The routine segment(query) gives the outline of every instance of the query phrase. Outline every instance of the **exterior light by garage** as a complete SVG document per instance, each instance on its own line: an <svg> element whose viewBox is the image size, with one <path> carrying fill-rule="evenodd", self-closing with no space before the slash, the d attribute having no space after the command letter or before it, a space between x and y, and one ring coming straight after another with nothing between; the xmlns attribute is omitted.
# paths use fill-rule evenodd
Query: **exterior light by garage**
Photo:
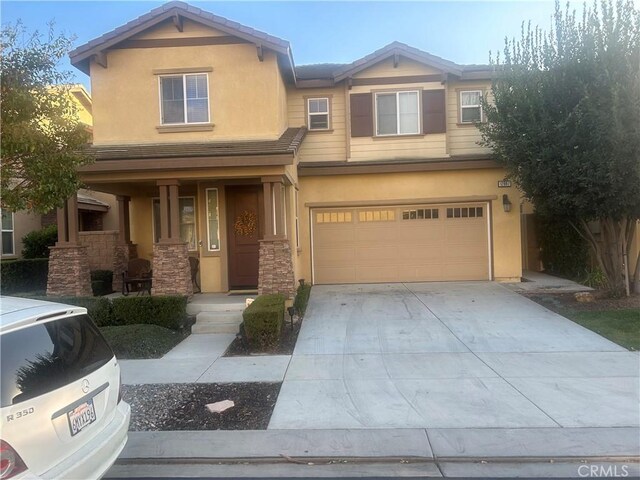
<svg viewBox="0 0 640 480"><path fill-rule="evenodd" d="M511 211L512 205L511 201L509 199L507 194L503 194L503 198L502 200L504 211L508 213L509 212Z"/></svg>

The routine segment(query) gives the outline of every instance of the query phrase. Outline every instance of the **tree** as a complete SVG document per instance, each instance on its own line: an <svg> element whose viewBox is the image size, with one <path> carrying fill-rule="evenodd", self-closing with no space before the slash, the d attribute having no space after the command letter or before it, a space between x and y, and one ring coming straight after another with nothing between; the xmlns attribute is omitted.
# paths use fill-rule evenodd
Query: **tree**
<svg viewBox="0 0 640 480"><path fill-rule="evenodd" d="M521 40L506 40L502 57L493 61L496 73L491 90L492 101L483 100L486 122L479 125L485 145L492 148L496 158L539 212L548 215L576 218L570 224L589 244L612 293L629 292L628 279L636 260L628 258L632 236L640 213L640 13L630 0L604 1L584 10L581 21L568 7L563 11L557 1L550 32L522 24Z"/></svg>
<svg viewBox="0 0 640 480"><path fill-rule="evenodd" d="M89 141L89 134L77 118L76 107L69 94L70 72L59 71L57 67L61 58L69 52L72 40L62 34L55 35L52 26L46 37L39 33L28 34L22 24L4 26L0 35L1 47L0 62L1 87L0 126L2 130L0 139L1 169L1 206L13 211L26 210L43 213L59 206L80 187L76 169L87 162L86 156L82 154L82 147Z"/></svg>

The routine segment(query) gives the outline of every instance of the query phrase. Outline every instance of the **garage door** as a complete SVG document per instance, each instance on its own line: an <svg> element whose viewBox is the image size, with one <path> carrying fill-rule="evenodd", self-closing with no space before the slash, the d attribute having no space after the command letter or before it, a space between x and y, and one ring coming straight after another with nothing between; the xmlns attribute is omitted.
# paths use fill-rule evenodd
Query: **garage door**
<svg viewBox="0 0 640 480"><path fill-rule="evenodd" d="M490 278L489 259L489 236L487 204L457 204L453 205L429 205L405 207L379 207L314 209L312 214L313 230L313 258L314 282L318 284L464 280L486 280Z"/></svg>

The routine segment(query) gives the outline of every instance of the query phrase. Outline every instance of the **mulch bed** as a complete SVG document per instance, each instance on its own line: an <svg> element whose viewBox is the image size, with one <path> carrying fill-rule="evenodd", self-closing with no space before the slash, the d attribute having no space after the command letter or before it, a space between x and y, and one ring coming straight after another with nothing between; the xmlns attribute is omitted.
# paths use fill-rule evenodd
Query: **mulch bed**
<svg viewBox="0 0 640 480"><path fill-rule="evenodd" d="M579 311L625 310L630 309L640 309L640 295L634 294L629 297L617 298L611 298L607 297L605 292L599 291L594 291L593 293L595 300L592 302L578 302L575 298L573 293L533 293L519 292L523 295L532 300L557 313L561 313L566 310Z"/></svg>
<svg viewBox="0 0 640 480"><path fill-rule="evenodd" d="M293 329L292 330L288 315L285 315L286 319L283 325L281 340L277 347L269 351L258 353L262 355L266 354L273 355L292 355L302 323L301 319L294 317ZM223 356L226 357L256 355L255 351L250 347L241 326L240 332L232 342Z"/></svg>
<svg viewBox="0 0 640 480"><path fill-rule="evenodd" d="M129 431L207 430L263 430L267 428L272 413L279 393L281 383L229 383L225 384L163 384L123 385L123 397L131 406L132 415ZM211 413L205 405L223 400L232 400L236 405L221 413Z"/></svg>

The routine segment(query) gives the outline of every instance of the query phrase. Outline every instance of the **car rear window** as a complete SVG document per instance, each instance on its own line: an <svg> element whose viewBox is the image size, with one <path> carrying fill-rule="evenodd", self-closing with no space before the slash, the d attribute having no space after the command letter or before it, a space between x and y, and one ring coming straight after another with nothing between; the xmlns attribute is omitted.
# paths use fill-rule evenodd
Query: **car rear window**
<svg viewBox="0 0 640 480"><path fill-rule="evenodd" d="M78 315L44 323L38 323L26 328L0 335L1 401L2 407L16 404L52 391L89 374L106 364L113 356L113 352L95 325L87 315Z"/></svg>

